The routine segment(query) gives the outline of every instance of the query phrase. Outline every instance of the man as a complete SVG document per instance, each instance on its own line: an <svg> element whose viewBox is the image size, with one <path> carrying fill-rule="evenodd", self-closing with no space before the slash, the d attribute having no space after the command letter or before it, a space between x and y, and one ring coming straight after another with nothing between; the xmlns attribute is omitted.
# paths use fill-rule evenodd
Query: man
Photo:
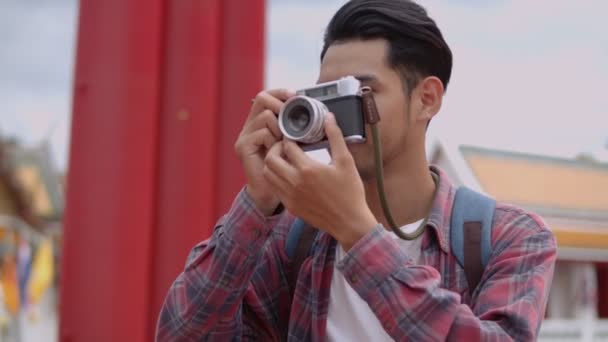
<svg viewBox="0 0 608 342"><path fill-rule="evenodd" d="M248 182L236 198L230 211L219 221L212 237L193 248L185 268L169 291L159 319L157 340L257 340L322 341L451 340L458 341L501 340L534 341L543 318L556 255L555 239L539 217L499 202L495 207L492 231L492 253L477 287L469 289L463 268L457 263L450 247L450 218L456 189L440 169L428 166L425 155L425 135L428 122L439 112L451 72L452 54L435 23L418 4L404 0L354 0L345 4L335 15L326 29L318 83L328 82L351 74L371 87L381 119L379 123L388 206L402 231L423 233L413 241L398 240L390 230L377 193L372 140L361 144L347 145L332 115L323 122L333 161L328 165L312 160L298 145L282 138L276 116L284 102L295 94L284 89L259 92L235 146ZM292 261L285 252L286 238L296 216L319 230L308 258L302 264L293 296L287 277Z"/></svg>

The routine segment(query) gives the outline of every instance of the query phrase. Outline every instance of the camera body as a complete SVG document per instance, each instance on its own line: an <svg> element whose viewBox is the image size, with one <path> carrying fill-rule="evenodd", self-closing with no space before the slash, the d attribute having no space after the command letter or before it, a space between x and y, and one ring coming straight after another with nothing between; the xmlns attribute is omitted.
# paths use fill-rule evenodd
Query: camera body
<svg viewBox="0 0 608 342"><path fill-rule="evenodd" d="M279 114L278 119L280 130L286 138L298 142L303 149L308 150L323 148L329 146L324 131L323 124L325 116L328 112L334 113L338 125L341 129L347 143L360 143L366 141L365 124L361 94L361 86L359 80L352 76L347 76L337 80L320 84L296 91L296 96L286 101Z"/></svg>

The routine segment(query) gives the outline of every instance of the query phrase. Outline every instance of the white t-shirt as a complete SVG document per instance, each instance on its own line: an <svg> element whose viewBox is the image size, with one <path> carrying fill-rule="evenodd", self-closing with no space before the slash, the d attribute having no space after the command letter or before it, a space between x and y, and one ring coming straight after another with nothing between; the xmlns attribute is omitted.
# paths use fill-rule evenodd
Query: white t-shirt
<svg viewBox="0 0 608 342"><path fill-rule="evenodd" d="M329 341L347 341L351 342L360 341L394 341L386 332L377 318L368 305L348 283L341 272L335 266L334 268L330 291L330 299L327 323L327 337ZM392 232L390 233L400 246L412 259L417 264L421 253L422 235L414 240L404 240L400 238ZM413 233L418 229L423 220L401 227L402 232ZM338 243L336 250L336 265L347 254Z"/></svg>

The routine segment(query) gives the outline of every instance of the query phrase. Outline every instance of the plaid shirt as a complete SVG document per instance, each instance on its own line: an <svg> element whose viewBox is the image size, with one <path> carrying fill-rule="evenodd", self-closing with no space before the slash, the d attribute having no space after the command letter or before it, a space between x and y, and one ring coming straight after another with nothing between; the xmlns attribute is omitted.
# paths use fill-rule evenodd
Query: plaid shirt
<svg viewBox="0 0 608 342"><path fill-rule="evenodd" d="M198 244L190 254L185 269L170 288L159 318L156 337L160 341L195 340L225 341L240 340L272 341L277 340L302 341L326 341L326 328L332 272L340 271L353 288L370 307L388 334L395 340L432 341L446 340L461 341L535 341L544 314L556 258L556 243L553 235L539 217L512 206L498 203L495 211L492 234L492 254L476 290L469 294L465 272L450 252L450 220L455 188L441 170L431 167L439 176L438 189L422 240L420 263L415 265L381 225L357 242L339 263L334 263L336 240L322 231L314 241L311 256L303 263L292 303L286 276L290 264L285 250L285 238L294 219L288 212L266 218L256 207L245 191L241 191L230 210L219 222L211 238Z"/></svg>

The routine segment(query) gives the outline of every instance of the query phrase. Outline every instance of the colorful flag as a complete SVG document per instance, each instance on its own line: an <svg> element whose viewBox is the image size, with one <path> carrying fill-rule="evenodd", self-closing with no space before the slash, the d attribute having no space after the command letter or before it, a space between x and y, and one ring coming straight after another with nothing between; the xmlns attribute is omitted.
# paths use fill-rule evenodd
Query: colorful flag
<svg viewBox="0 0 608 342"><path fill-rule="evenodd" d="M30 278L28 284L28 297L31 304L38 304L46 291L46 290L52 286L54 270L53 255L53 249L51 241L49 238L45 238L41 242L38 247L33 258Z"/></svg>

